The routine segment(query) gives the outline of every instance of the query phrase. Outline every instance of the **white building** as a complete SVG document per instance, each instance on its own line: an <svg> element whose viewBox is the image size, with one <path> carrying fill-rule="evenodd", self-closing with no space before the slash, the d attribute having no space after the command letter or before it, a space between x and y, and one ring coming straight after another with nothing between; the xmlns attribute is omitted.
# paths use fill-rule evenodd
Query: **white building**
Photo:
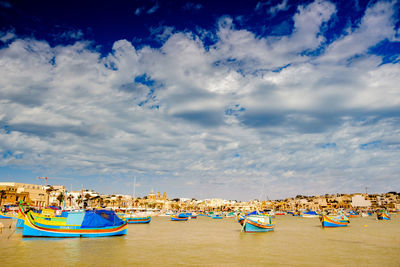
<svg viewBox="0 0 400 267"><path fill-rule="evenodd" d="M371 202L370 200L366 200L364 196L362 195L355 195L352 197L351 206L354 207L371 207Z"/></svg>

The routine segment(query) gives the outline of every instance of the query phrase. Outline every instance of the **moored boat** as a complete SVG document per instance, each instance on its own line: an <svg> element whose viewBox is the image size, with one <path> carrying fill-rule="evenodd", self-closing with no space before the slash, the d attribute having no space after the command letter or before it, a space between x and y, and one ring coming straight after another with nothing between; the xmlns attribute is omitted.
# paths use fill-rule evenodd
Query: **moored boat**
<svg viewBox="0 0 400 267"><path fill-rule="evenodd" d="M16 219L16 217L14 213L6 213L0 212L0 219Z"/></svg>
<svg viewBox="0 0 400 267"><path fill-rule="evenodd" d="M335 216L327 215L323 214L322 216L321 214L320 220L322 224L322 227L344 227L348 225L350 221L349 220L345 215L339 215Z"/></svg>
<svg viewBox="0 0 400 267"><path fill-rule="evenodd" d="M151 219L151 216L146 216L144 217L126 217L126 222L127 220L128 224L145 224L150 223Z"/></svg>
<svg viewBox="0 0 400 267"><path fill-rule="evenodd" d="M212 217L212 219L222 219L225 217L222 215L218 214L214 214L210 217Z"/></svg>
<svg viewBox="0 0 400 267"><path fill-rule="evenodd" d="M99 237L125 235L127 232L127 222L122 221L113 211L103 210L96 210L77 213L69 213L67 219L66 225L48 225L36 222L30 211L25 211L21 205L19 210L24 217L24 224L22 234L25 237L62 237L60 238L69 237Z"/></svg>
<svg viewBox="0 0 400 267"><path fill-rule="evenodd" d="M242 231L247 232L266 232L273 231L276 224L272 222L271 216L267 215L250 215L245 218L245 219L242 226Z"/></svg>
<svg viewBox="0 0 400 267"><path fill-rule="evenodd" d="M314 218L319 217L319 214L315 211L305 211L307 212L302 212L300 215L300 217L307 218Z"/></svg>
<svg viewBox="0 0 400 267"><path fill-rule="evenodd" d="M181 214L171 215L170 217L171 221L186 221L190 218L188 216L183 213L179 213Z"/></svg>
<svg viewBox="0 0 400 267"><path fill-rule="evenodd" d="M390 215L388 212L380 211L382 212L377 212L377 219L380 220L391 220L391 216Z"/></svg>
<svg viewBox="0 0 400 267"><path fill-rule="evenodd" d="M347 215L348 217L353 218L359 217L359 214L356 212L352 210L350 210Z"/></svg>

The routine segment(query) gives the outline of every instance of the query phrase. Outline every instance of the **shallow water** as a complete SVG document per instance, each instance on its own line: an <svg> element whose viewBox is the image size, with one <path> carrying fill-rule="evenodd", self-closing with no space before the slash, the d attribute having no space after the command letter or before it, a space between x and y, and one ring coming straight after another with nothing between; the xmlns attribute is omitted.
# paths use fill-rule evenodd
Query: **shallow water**
<svg viewBox="0 0 400 267"><path fill-rule="evenodd" d="M276 217L276 228L274 232L264 233L240 233L241 226L232 218L217 220L202 216L185 222L171 222L168 217L153 217L150 224L136 225L129 225L127 235L120 237L64 239L32 238L22 238L20 231L7 227L12 220L1 220L6 227L0 236L0 266L123 266L187 265L202 266L274 266L278 265L299 266L400 266L400 215L393 215L391 221L377 221L375 217L352 218L349 227L322 229L318 218L302 218L286 215Z"/></svg>

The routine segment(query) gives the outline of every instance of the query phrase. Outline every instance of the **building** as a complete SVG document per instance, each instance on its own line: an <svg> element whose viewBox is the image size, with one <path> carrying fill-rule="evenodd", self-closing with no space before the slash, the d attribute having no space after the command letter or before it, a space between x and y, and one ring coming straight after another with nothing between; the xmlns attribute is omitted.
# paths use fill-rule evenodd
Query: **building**
<svg viewBox="0 0 400 267"><path fill-rule="evenodd" d="M357 208L370 208L372 204L370 200L366 200L364 196L362 195L354 195L353 197L352 195L351 205L352 207Z"/></svg>
<svg viewBox="0 0 400 267"><path fill-rule="evenodd" d="M18 191L17 187L13 186L4 185L0 185L0 206L3 205L13 205L18 204L21 200L24 202L30 202L29 196L29 192L18 192Z"/></svg>
<svg viewBox="0 0 400 267"><path fill-rule="evenodd" d="M25 192L29 195L30 205L38 207L42 207L46 206L48 194L47 193L43 186L34 184L30 184L11 182L0 182L0 186L11 186L16 188L16 193L21 193Z"/></svg>
<svg viewBox="0 0 400 267"><path fill-rule="evenodd" d="M155 201L156 200L156 196L153 189L152 189L147 198L149 201Z"/></svg>

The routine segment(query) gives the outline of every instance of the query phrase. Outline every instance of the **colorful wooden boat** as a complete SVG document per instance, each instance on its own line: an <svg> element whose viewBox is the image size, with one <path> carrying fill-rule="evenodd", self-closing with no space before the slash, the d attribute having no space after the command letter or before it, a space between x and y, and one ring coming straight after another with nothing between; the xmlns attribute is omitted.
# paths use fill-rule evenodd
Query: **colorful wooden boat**
<svg viewBox="0 0 400 267"><path fill-rule="evenodd" d="M313 211L308 211L300 213L300 217L305 218L315 218L319 217L319 214L317 212Z"/></svg>
<svg viewBox="0 0 400 267"><path fill-rule="evenodd" d="M8 213L0 212L0 219L16 219L16 218L15 214L12 213Z"/></svg>
<svg viewBox="0 0 400 267"><path fill-rule="evenodd" d="M223 216L218 214L215 214L211 216L213 220L214 219L223 219L224 217Z"/></svg>
<svg viewBox="0 0 400 267"><path fill-rule="evenodd" d="M247 232L267 232L274 231L275 224L272 221L271 216L267 215L248 215L243 222L242 231Z"/></svg>
<svg viewBox="0 0 400 267"><path fill-rule="evenodd" d="M186 221L190 218L188 216L182 213L175 215L171 215L170 217L171 221Z"/></svg>
<svg viewBox="0 0 400 267"><path fill-rule="evenodd" d="M320 220L322 224L322 227L344 227L348 225L350 221L349 220L345 215L329 216L331 215L321 215Z"/></svg>
<svg viewBox="0 0 400 267"><path fill-rule="evenodd" d="M67 221L80 221L80 224L66 224L65 226L53 225L47 225L36 222L30 211L26 212L23 209L20 205L20 211L24 217L24 224L22 234L25 237L62 237L60 238L69 237L99 237L125 235L127 232L127 223L118 218L113 211L101 210L88 211L75 214L75 217L73 213L68 214Z"/></svg>
<svg viewBox="0 0 400 267"><path fill-rule="evenodd" d="M242 225L243 225L244 221L246 217L244 214L239 214L237 217L238 223Z"/></svg>
<svg viewBox="0 0 400 267"><path fill-rule="evenodd" d="M126 217L126 222L127 220L128 224L145 224L150 223L151 219L151 216L146 216L144 217Z"/></svg>
<svg viewBox="0 0 400 267"><path fill-rule="evenodd" d="M391 217L389 213L385 212L378 212L377 215L377 219L380 220L391 220Z"/></svg>
<svg viewBox="0 0 400 267"><path fill-rule="evenodd" d="M351 218L359 217L359 214L356 212L352 210L350 210L346 215Z"/></svg>
<svg viewBox="0 0 400 267"><path fill-rule="evenodd" d="M235 217L235 213L234 212L230 212L225 215L226 218L230 218Z"/></svg>

